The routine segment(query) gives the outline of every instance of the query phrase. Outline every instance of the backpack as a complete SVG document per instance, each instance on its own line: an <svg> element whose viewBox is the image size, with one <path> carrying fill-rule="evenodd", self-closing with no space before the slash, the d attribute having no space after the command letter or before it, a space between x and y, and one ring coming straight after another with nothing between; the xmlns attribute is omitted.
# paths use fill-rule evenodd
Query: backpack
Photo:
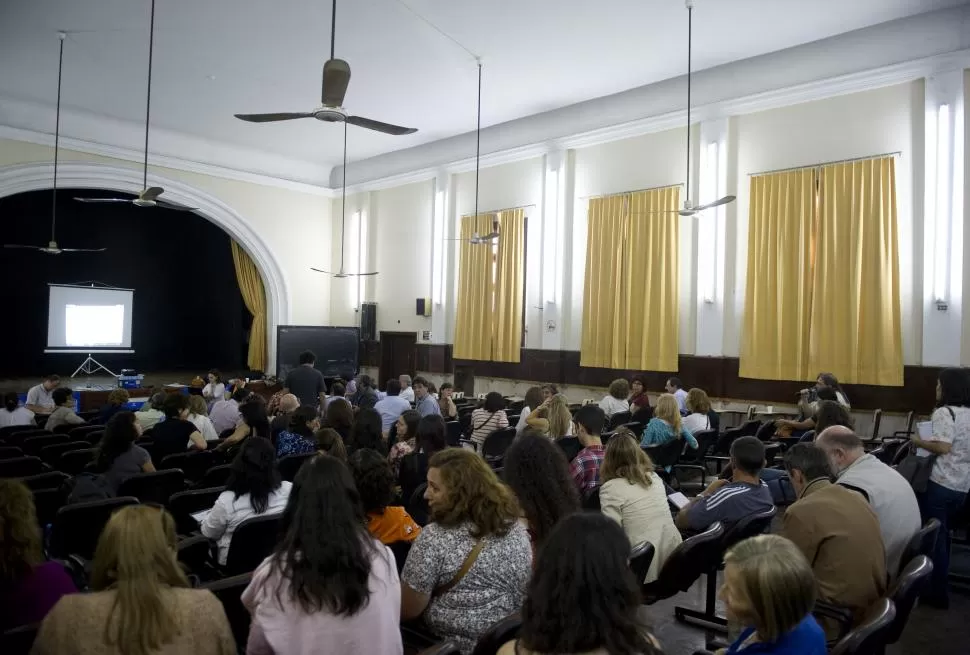
<svg viewBox="0 0 970 655"><path fill-rule="evenodd" d="M67 499L66 504L72 504L114 498L116 494L108 482L105 476L88 472L83 472L78 474L73 478L64 482L61 488Z"/></svg>

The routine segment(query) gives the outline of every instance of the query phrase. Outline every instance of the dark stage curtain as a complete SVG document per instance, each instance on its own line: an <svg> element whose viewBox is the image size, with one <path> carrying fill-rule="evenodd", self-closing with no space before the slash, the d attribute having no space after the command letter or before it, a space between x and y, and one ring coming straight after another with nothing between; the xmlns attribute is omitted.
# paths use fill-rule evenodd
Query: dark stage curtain
<svg viewBox="0 0 970 655"><path fill-rule="evenodd" d="M72 283L91 280L135 290L132 329L133 355L94 355L117 374L120 368L134 368L144 371L189 370L203 372L212 366L228 371L245 368L245 332L248 328L248 316L236 281L229 236L219 227L195 213L123 205L80 204L72 199L74 195L128 197L123 194L68 189L58 190L57 241L61 247L107 247L104 253L65 253L53 256L30 250L0 250L3 297L3 351L0 355L0 377L73 372L85 355L43 353L47 343L48 283ZM0 199L1 243L44 245L50 239L51 191L36 191Z"/></svg>

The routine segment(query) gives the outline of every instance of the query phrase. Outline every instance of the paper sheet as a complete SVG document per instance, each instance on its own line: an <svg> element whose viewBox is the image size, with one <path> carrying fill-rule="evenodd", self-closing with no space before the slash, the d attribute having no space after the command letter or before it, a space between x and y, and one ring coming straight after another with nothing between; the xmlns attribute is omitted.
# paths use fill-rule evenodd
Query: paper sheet
<svg viewBox="0 0 970 655"><path fill-rule="evenodd" d="M682 509L689 503L689 499L681 492L675 492L672 494L668 495L668 500L678 508L678 510Z"/></svg>

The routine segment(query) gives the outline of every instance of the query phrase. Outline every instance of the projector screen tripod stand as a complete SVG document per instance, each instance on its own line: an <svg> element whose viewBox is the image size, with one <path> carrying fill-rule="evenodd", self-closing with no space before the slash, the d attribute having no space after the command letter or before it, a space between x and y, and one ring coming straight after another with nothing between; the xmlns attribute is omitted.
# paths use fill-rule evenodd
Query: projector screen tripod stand
<svg viewBox="0 0 970 655"><path fill-rule="evenodd" d="M89 376L102 370L106 372L111 376L117 378L118 376L88 354L87 358L80 365L71 376L72 379L82 372Z"/></svg>

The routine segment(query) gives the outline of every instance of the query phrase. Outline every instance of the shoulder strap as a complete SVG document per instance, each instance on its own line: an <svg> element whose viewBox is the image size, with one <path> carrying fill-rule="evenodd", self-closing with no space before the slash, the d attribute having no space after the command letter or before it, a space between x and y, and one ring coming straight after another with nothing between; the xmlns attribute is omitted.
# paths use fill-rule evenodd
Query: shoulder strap
<svg viewBox="0 0 970 655"><path fill-rule="evenodd" d="M492 412L487 419L477 426L472 428L473 431L478 431L489 423L495 416L498 412Z"/></svg>
<svg viewBox="0 0 970 655"><path fill-rule="evenodd" d="M947 406L946 407L946 408L949 412L951 416L951 420L955 421L955 413L951 407Z"/></svg>
<svg viewBox="0 0 970 655"><path fill-rule="evenodd" d="M483 543L482 539L478 539L470 552L466 557L456 575L448 582L435 588L432 592L432 597L437 597L446 593L452 589L464 578L476 561L483 547Z"/></svg>

